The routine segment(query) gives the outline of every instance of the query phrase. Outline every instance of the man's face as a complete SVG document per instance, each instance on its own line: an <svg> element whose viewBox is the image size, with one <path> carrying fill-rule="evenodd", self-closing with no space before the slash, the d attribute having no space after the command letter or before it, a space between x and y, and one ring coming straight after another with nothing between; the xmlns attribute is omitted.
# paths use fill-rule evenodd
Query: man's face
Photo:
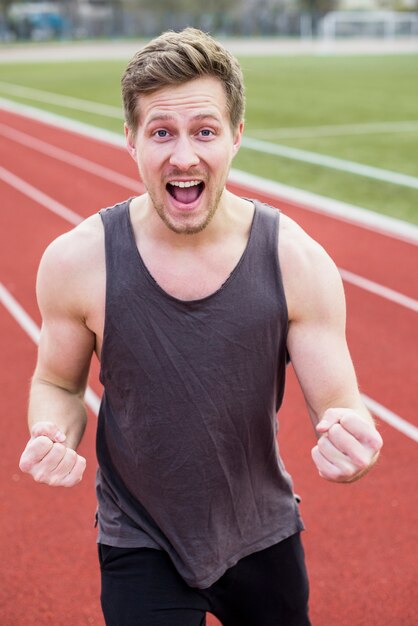
<svg viewBox="0 0 418 626"><path fill-rule="evenodd" d="M239 147L243 128L242 123L234 133L231 129L224 88L219 80L213 77L203 77L180 85L165 87L151 94L140 95L139 121L135 140L126 128L128 151L137 163L142 180L146 188L153 207L168 228L177 233L198 233L208 225L215 213L221 200L232 159Z"/></svg>

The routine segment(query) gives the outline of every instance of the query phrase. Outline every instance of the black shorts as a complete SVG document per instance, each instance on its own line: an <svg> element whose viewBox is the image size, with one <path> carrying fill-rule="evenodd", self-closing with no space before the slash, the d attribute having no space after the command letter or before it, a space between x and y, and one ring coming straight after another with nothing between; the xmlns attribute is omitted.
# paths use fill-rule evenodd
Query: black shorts
<svg viewBox="0 0 418 626"><path fill-rule="evenodd" d="M206 626L206 611L213 613L224 626L310 626L308 615L308 583L304 560L304 555L299 533L271 547L248 556L242 559L209 588L199 589L188 586L177 572L166 553L162 551L148 548L126 549L99 544L99 555L102 579L102 608L107 626Z"/></svg>

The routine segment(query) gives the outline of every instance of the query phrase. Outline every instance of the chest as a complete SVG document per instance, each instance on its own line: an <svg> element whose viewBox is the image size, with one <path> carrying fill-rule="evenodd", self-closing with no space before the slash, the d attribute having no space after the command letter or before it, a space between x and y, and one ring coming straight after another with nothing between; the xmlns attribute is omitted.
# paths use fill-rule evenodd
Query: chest
<svg viewBox="0 0 418 626"><path fill-rule="evenodd" d="M245 250L246 243L245 239L232 238L219 245L207 246L202 249L184 249L175 250L162 247L156 250L149 246L138 247L146 270L161 289L170 295L180 300L190 301L205 298L220 289L237 267Z"/></svg>

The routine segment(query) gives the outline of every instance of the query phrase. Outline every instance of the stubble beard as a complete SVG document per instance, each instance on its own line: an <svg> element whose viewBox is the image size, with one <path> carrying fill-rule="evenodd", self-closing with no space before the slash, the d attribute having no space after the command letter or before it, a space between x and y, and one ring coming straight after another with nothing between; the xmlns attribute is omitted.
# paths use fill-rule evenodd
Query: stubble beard
<svg viewBox="0 0 418 626"><path fill-rule="evenodd" d="M216 194L212 201L209 201L208 211L201 218L201 220L191 224L185 223L177 223L176 221L172 220L163 202L159 201L150 190L147 190L155 211L166 226L174 233L179 234L193 235L203 231L209 224L212 220L219 206L224 189L222 188L216 192Z"/></svg>

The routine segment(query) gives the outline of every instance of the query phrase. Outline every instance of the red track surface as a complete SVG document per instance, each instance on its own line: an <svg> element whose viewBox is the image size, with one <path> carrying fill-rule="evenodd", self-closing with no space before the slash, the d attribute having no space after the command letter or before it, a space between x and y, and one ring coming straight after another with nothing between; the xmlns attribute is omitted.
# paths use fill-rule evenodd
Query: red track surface
<svg viewBox="0 0 418 626"><path fill-rule="evenodd" d="M337 485L322 481L309 458L314 437L298 386L290 371L285 403L281 413L280 446L287 466L294 478L296 491L302 495L302 512L307 529L304 539L311 582L311 617L314 626L411 626L418 623L417 550L418 507L416 494L417 444L385 423L380 424L385 446L379 464L369 476L354 485ZM0 626L78 626L103 623L99 605L99 582L93 523L95 508L94 481L95 463L94 449L95 417L91 417L81 450L89 460L84 482L70 491L39 486L18 471L18 459L28 436L25 419L28 382L33 370L37 348L4 307L0 307L0 329L2 340L1 376L3 436L0 441L1 484L0 543L2 566L0 573ZM348 336L362 391L410 422L416 419L417 354L418 336L416 313L350 285L346 285L349 315ZM418 247L266 196L259 198L281 208L327 248L339 266L417 299L413 276L418 264ZM0 180L1 201L0 224L0 280L39 325L34 290L38 261L47 244L71 225ZM121 187L0 137L0 165L84 217L133 193ZM120 149L2 111L0 121L131 177L136 176L132 162ZM98 392L97 367L94 363L91 386ZM247 196L260 194L230 186L235 191Z"/></svg>

